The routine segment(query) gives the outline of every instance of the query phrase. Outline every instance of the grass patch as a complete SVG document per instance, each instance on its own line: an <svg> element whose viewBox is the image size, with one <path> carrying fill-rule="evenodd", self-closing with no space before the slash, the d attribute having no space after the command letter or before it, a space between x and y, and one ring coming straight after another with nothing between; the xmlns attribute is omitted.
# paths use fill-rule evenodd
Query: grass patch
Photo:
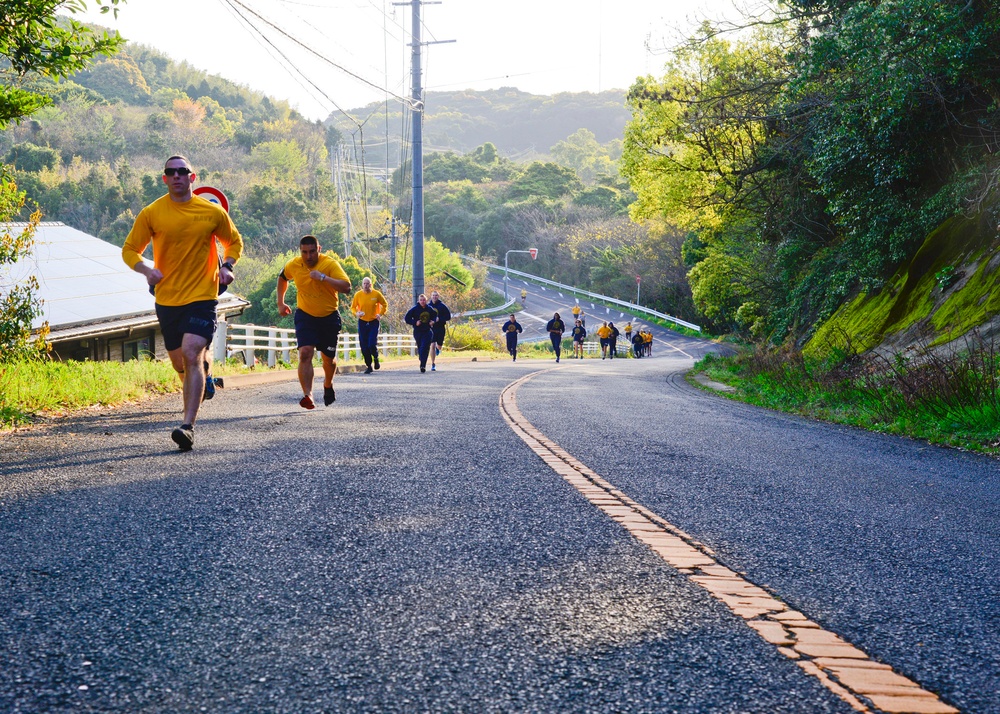
<svg viewBox="0 0 1000 714"><path fill-rule="evenodd" d="M709 378L735 387L737 391L726 396L760 406L885 433L900 435L993 455L1000 455L1000 356L994 343L967 336L964 349L948 356L925 349L909 357L898 354L887 357L874 354L858 355L843 351L822 359L785 349L749 349L727 359L711 355L695 364L695 372L704 372Z"/></svg>
<svg viewBox="0 0 1000 714"><path fill-rule="evenodd" d="M123 363L101 362L59 362L43 360L28 360L0 364L0 427L6 428L31 421L33 415L43 412L76 409L94 405L115 405L138 399L150 393L163 393L180 391L180 381L169 363L143 360L135 360Z"/></svg>

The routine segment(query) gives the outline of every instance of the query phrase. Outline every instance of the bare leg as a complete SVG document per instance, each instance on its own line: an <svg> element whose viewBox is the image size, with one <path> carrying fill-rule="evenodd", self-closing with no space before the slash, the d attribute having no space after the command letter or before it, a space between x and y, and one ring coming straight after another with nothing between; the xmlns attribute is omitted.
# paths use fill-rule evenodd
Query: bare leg
<svg viewBox="0 0 1000 714"><path fill-rule="evenodd" d="M314 346L305 346L299 348L299 359L298 374L299 380L304 396L311 396L314 377L313 359L315 351Z"/></svg>
<svg viewBox="0 0 1000 714"><path fill-rule="evenodd" d="M324 387L329 388L333 386L333 379L336 371L337 363L335 359L323 354L321 355L324 374Z"/></svg>
<svg viewBox="0 0 1000 714"><path fill-rule="evenodd" d="M206 356L208 342L206 338L186 332L183 336L181 347L177 351L183 362L183 384L184 424L194 425L200 405L204 396L205 384L205 376L204 363ZM176 370L176 360L171 353L171 358Z"/></svg>

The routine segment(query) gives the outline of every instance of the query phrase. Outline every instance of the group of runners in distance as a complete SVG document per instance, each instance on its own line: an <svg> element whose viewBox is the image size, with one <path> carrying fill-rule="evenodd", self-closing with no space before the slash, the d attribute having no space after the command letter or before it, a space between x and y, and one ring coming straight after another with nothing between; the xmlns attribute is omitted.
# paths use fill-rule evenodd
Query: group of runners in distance
<svg viewBox="0 0 1000 714"><path fill-rule="evenodd" d="M617 341L621 334L613 322L606 321L597 329L602 359L614 359L617 355ZM547 323L545 328L549 335L557 363L561 361L562 343L567 326L557 311ZM625 328L626 338L631 340L634 356L639 357L651 354L652 334L648 329L643 328L636 332L635 337L629 337L633 331L632 323L628 322ZM501 331L505 336L507 350L514 362L517 358L518 335L524 330L517 321L516 314L512 313L506 322L501 325ZM584 353L583 345L587 334L582 317L575 317L573 327L570 331L573 349L573 358L583 359ZM583 315L578 306L574 306L573 311L575 315Z"/></svg>

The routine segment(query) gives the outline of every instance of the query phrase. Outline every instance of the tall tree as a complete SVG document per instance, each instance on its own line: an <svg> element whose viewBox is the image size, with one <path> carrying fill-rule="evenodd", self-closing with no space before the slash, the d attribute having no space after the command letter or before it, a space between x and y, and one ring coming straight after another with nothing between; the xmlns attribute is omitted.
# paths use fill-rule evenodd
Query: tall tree
<svg viewBox="0 0 1000 714"><path fill-rule="evenodd" d="M76 13L87 9L86 0L0 0L0 129L33 113L52 101L49 97L33 88L33 83L42 78L61 79L86 67L100 56L115 54L124 42L118 34L98 33L72 19L56 17L57 10ZM39 304L35 294L37 282L33 276L23 279L8 271L0 272L0 360L16 358L43 349L47 326L32 337L31 322L38 314ZM40 215L36 212L27 224L0 230L0 267L16 263L30 252ZM24 196L5 168L0 166L0 223L9 221L18 214L24 203ZM101 11L117 13L117 5L123 0L99 0Z"/></svg>

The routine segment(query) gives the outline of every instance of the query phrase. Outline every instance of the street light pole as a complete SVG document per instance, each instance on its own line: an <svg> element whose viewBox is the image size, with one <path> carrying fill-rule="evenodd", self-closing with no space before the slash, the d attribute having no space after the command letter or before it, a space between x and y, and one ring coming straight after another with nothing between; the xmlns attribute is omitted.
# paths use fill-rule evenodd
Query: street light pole
<svg viewBox="0 0 1000 714"><path fill-rule="evenodd" d="M510 250L506 251L504 265L505 263L504 286L504 298L506 302L509 298L508 293L508 283L509 279L508 274L508 257L511 252L522 253L527 253L531 255L534 260L537 255L537 249L522 250L514 249Z"/></svg>

